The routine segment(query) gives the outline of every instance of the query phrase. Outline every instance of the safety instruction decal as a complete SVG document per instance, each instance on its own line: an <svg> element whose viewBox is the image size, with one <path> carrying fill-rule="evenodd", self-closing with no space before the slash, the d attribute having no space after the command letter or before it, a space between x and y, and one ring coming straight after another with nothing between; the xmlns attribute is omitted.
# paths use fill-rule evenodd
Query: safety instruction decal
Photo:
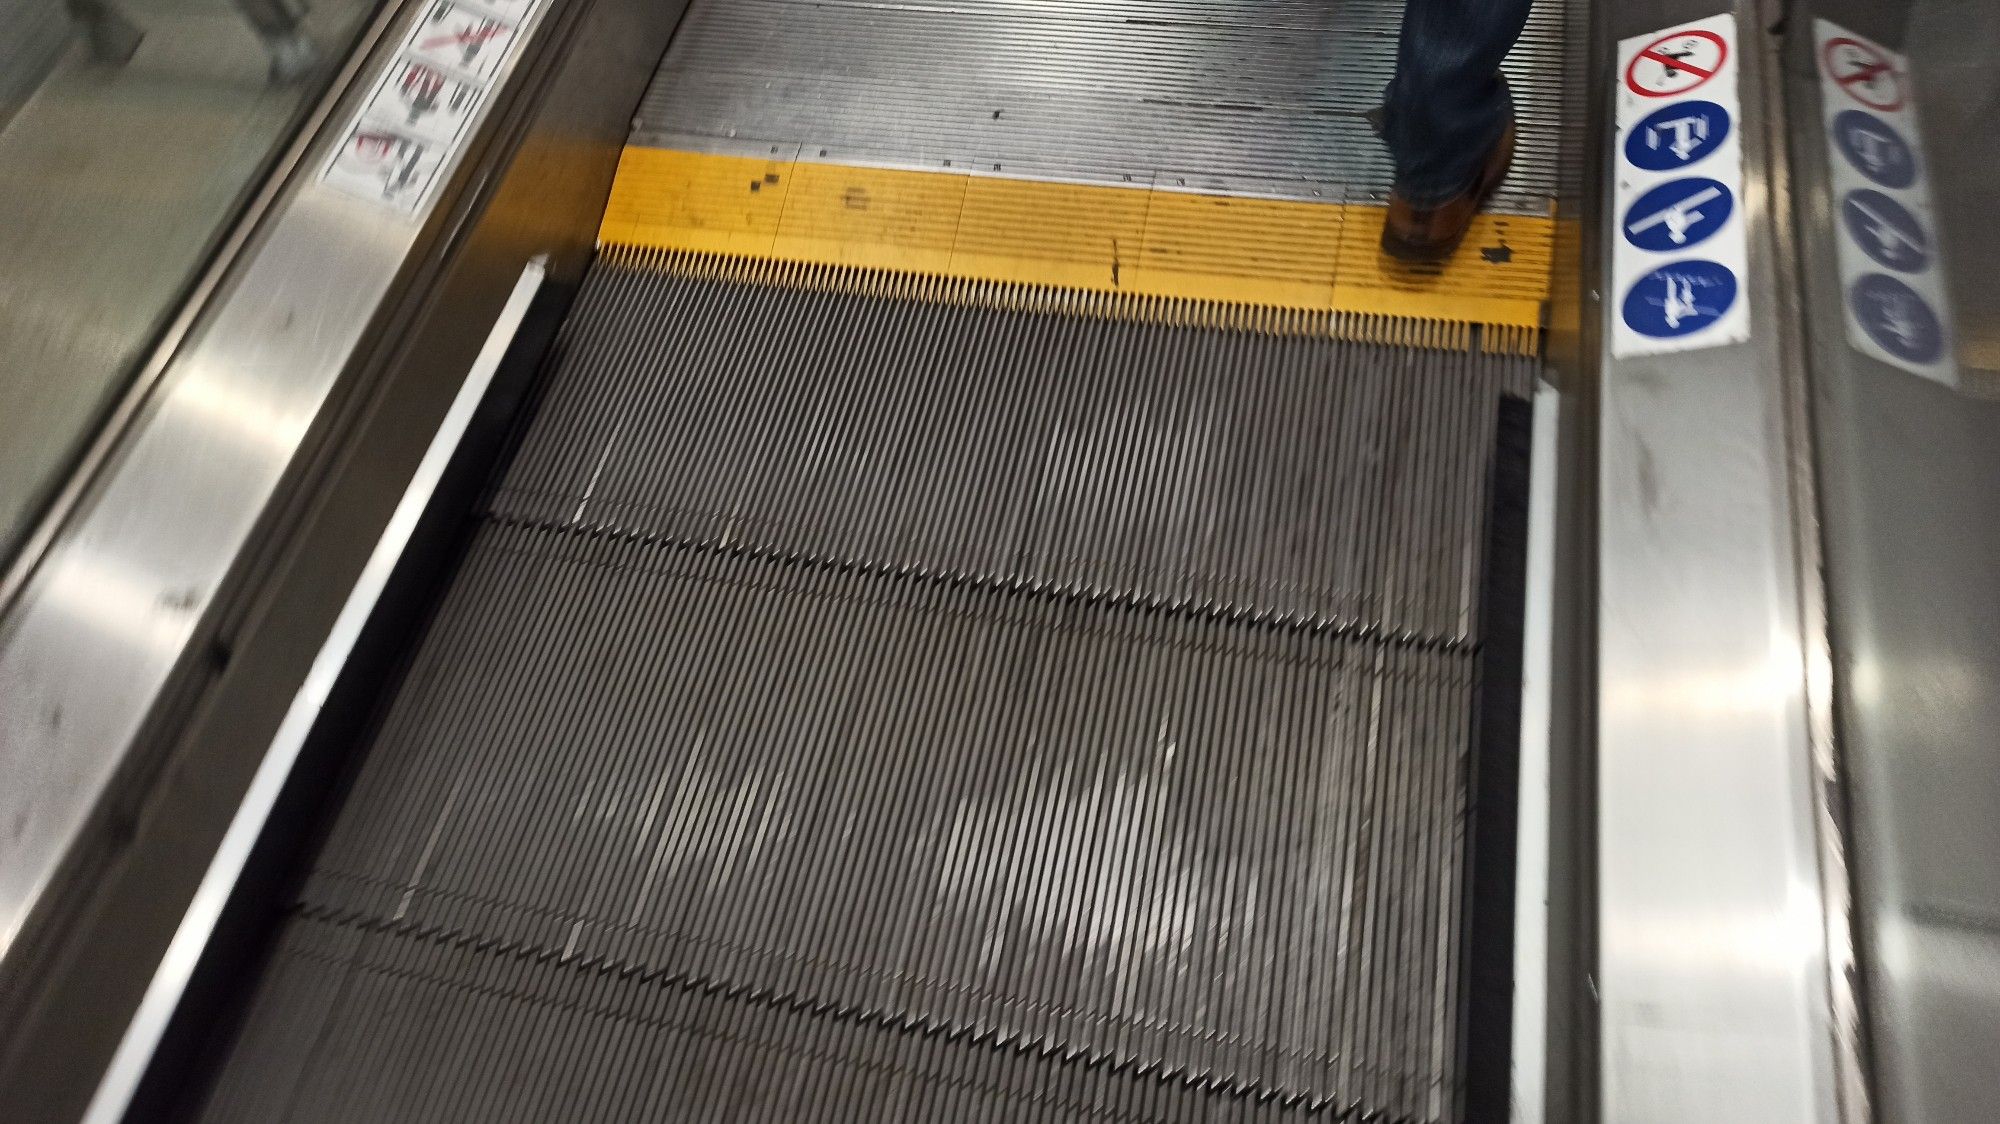
<svg viewBox="0 0 2000 1124"><path fill-rule="evenodd" d="M1612 353L1616 358L1668 353L1742 342L1750 336L1745 289L1747 242L1741 197L1743 183L1734 16L1722 15L1623 40L1619 46L1613 210Z"/></svg>
<svg viewBox="0 0 2000 1124"><path fill-rule="evenodd" d="M1623 60L1626 88L1641 97L1664 98L1688 94L1719 76L1730 55L1729 37L1696 23L1643 39L1629 59Z"/></svg>
<svg viewBox="0 0 2000 1124"><path fill-rule="evenodd" d="M406 37L398 57L389 65L347 127L321 174L323 184L407 215L415 215L426 204L468 136L493 84L517 51L524 28L541 0L437 0L425 8Z"/></svg>
<svg viewBox="0 0 2000 1124"><path fill-rule="evenodd" d="M1887 364L1950 385L1957 385L1958 376L1936 230L1907 60L1881 46L1823 20L1815 22L1815 34L1847 339L1854 348Z"/></svg>

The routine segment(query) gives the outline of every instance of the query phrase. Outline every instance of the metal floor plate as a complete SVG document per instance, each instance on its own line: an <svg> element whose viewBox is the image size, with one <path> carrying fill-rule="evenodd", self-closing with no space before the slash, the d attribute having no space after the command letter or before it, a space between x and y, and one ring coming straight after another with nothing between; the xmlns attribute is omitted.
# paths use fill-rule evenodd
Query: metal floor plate
<svg viewBox="0 0 2000 1124"><path fill-rule="evenodd" d="M1468 788L1481 666L1476 574L1500 397L1528 380L1529 360L933 304L663 275L600 265L563 334L541 408L337 813L205 1107L207 1119L1137 1120L1454 1120L1462 1083Z"/></svg>
<svg viewBox="0 0 2000 1124"><path fill-rule="evenodd" d="M919 4L850 0L696 0L640 109L632 144L686 148L690 136L755 155L760 141L798 144L841 161L931 168L942 164L1028 177L1179 182L1191 189L1360 201L1386 195L1391 166L1362 115L1377 104L1393 68L1401 0L979 0ZM1555 194L1561 86L1561 5L1539 4L1508 66L1519 116L1519 155L1497 209L1543 215Z"/></svg>

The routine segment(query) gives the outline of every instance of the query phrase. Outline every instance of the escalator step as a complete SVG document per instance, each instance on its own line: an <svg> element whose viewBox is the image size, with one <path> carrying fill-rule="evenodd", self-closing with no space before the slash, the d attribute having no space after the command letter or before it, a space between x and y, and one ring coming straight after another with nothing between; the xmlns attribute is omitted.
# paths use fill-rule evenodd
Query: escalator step
<svg viewBox="0 0 2000 1124"><path fill-rule="evenodd" d="M913 166L1002 166L1009 174L1050 178L1139 176L1196 185L1255 182L1261 191L1381 197L1389 189L1389 156L1364 119L1390 81L1403 5L1395 0L1190 0L954 0L949 4L888 4L851 0L710 0L691 9L637 115L631 143L675 147L689 137L807 142L807 152L830 146L843 160ZM1542 215L1555 191L1554 145L1561 120L1563 5L1539 2L1507 64L1520 128L1520 158L1495 203L1503 211Z"/></svg>
<svg viewBox="0 0 2000 1124"><path fill-rule="evenodd" d="M1431 1116L1448 1087L1457 1043L1452 1027L1464 843L1461 832L1473 658L1302 629L1254 629L1171 614L842 574L596 536L494 526L483 534L301 895L305 921L367 931L371 949L441 941L474 960L543 959L684 990L714 990L879 1034L999 1044L1320 1104L1347 1094Z"/></svg>
<svg viewBox="0 0 2000 1124"><path fill-rule="evenodd" d="M1465 1081L1467 833L1483 647L1478 603L1499 403L1532 377L1524 360L758 286L600 264L577 301L536 416L330 823L202 1108L207 1120L1457 1120Z"/></svg>
<svg viewBox="0 0 2000 1124"><path fill-rule="evenodd" d="M1282 618L1360 623L1450 644L1472 635L1496 395L1525 392L1536 366L1528 359L906 301L734 283L647 269L600 265L561 342L562 367L537 426L502 484L493 507L516 519L764 548L989 579L1218 606Z"/></svg>

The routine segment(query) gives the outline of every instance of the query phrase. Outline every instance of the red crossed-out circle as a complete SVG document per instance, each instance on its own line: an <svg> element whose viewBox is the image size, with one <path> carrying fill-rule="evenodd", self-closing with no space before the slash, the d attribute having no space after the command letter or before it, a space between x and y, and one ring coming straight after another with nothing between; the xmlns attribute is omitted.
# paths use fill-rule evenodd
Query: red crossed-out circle
<svg viewBox="0 0 2000 1124"><path fill-rule="evenodd" d="M1829 40L1822 51L1822 64L1826 73L1847 95L1863 105L1884 112L1892 112L1903 108L1905 98L1901 76L1892 63L1876 48L1851 38L1842 37ZM1843 47L1853 48L1860 57L1861 67L1848 74L1840 74L1835 67L1836 51ZM1864 90L1871 89L1875 79L1886 75L1891 87L1888 96L1880 98L1870 97Z"/></svg>
<svg viewBox="0 0 2000 1124"><path fill-rule="evenodd" d="M1657 98L1678 96L1699 88L1720 71L1728 56L1729 46L1718 34L1704 30L1689 29L1676 31L1659 37L1638 52L1628 65L1624 77L1627 88L1640 96ZM1712 68L1694 66L1664 53L1659 49L1670 41L1688 38L1704 40L1714 45L1717 56ZM1693 83L1673 89L1654 90L1642 84L1636 74L1641 62L1648 62L1697 78Z"/></svg>

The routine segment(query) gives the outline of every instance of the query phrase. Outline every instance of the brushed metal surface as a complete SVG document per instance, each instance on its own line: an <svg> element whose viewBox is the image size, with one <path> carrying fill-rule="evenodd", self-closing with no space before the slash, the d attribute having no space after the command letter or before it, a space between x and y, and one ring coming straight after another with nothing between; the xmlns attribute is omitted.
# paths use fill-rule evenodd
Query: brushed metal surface
<svg viewBox="0 0 2000 1124"><path fill-rule="evenodd" d="M228 239L278 152L290 144L302 113L322 98L337 66L325 65L291 83L267 82L271 61L240 9L219 0L114 5L145 34L134 58L118 64L94 57L90 33L59 0L0 1L0 262L0 511L0 557L36 549L36 526L108 417L115 426L118 404L149 378L152 356L190 293ZM313 5L305 29L335 60L346 53L379 7L373 0L327 0ZM46 20L60 54L47 75L16 51L30 48ZM9 106L11 87L28 80L39 85L17 106ZM0 579L0 605L12 598Z"/></svg>
<svg viewBox="0 0 2000 1124"><path fill-rule="evenodd" d="M1594 981L1600 1002L1600 1107L1606 1121L1824 1122L1837 1119L1815 762L1807 709L1807 658L1791 450L1807 437L1789 427L1778 288L1787 282L1774 258L1774 213L1771 138L1782 121L1763 80L1769 72L1756 11L1746 5L1738 14L1752 341L1739 345L1643 359L1603 359L1600 415L1597 776L1598 952ZM1607 11L1600 45L1714 14L1699 4L1646 0ZM1615 78L1605 77L1593 98L1609 114Z"/></svg>
<svg viewBox="0 0 2000 1124"><path fill-rule="evenodd" d="M1386 195L1391 170L1386 153L1363 118L1390 78L1402 5L1396 0L1107 0L1057 5L1021 0L957 0L946 4L798 3L787 0L698 0L665 59L635 123L633 143L668 143L678 134L828 147L852 162L940 164L1021 175L1185 178L1197 186L1217 178L1267 181L1269 193L1307 196L1306 186L1337 185L1355 200ZM1519 157L1497 205L1518 213L1545 213L1557 187L1563 4L1539 4L1508 66L1520 116Z"/></svg>
<svg viewBox="0 0 2000 1124"><path fill-rule="evenodd" d="M53 543L0 629L0 811L0 976L13 970L15 940L56 887L59 873L92 824L131 814L118 803L120 773L147 768L126 755L179 663L206 658L188 644L219 586L415 244L424 214L407 219L307 180L296 184L271 217L253 254L224 288L162 379L113 460Z"/></svg>
<svg viewBox="0 0 2000 1124"><path fill-rule="evenodd" d="M547 274L544 260L532 260L509 297L367 561L290 707L209 865L191 903L83 1117L87 1124L115 1124L124 1119L147 1067L228 902L305 743L419 524Z"/></svg>
<svg viewBox="0 0 2000 1124"><path fill-rule="evenodd" d="M1848 344L1836 248L1839 231L1810 36L1788 57L1804 287L1821 492L1842 773L1849 794L1864 1002L1843 1016L1860 1021L1874 1070L1876 1118L1886 1121L1987 1119L2000 1099L2000 1076L1984 1047L2000 1037L2000 833L2000 786L1993 767L1994 730L2000 727L2000 586L1993 577L2000 532L2000 354L1978 342L2000 340L2000 309L1991 262L2000 245L1992 215L2000 158L1989 120L2000 88L2000 9L1978 2L1816 0L1787 5L1796 28L1822 18L1905 53L1936 207L1933 217L1961 338L1962 392L1956 392L1865 356Z"/></svg>
<svg viewBox="0 0 2000 1124"><path fill-rule="evenodd" d="M1533 397L1535 441L1532 450L1525 594L1518 811L1510 1111L1509 1124L1539 1124L1552 1119L1549 1081L1550 997L1559 990L1551 982L1551 882L1561 877L1552 865L1554 815L1551 808L1553 751L1559 721L1553 712L1562 694L1555 681L1557 637L1557 522L1560 514L1559 470L1564 401L1553 385L1538 384Z"/></svg>
<svg viewBox="0 0 2000 1124"><path fill-rule="evenodd" d="M336 598L354 582L491 323L526 260L546 256L553 284L570 290L582 277L631 114L682 9L672 4L614 2L561 11L576 18L551 32L525 81L545 84L546 95L520 103L480 162L494 178L439 269L391 362L342 377L366 390L342 393L337 454L316 460L305 486L280 485L280 500L300 517L280 534L256 533L261 558L247 577L230 579L212 627L231 653L227 666L205 669L198 701L176 711L186 722L162 733L165 765L136 819L89 879L88 900L53 955L38 962L31 1016L7 1021L15 1049L0 1049L0 1103L41 1105L53 1119L74 1120L83 1113L244 796L341 605ZM388 615L415 612L444 567L457 516L475 496L529 375L509 369L467 443L466 462L414 547ZM260 910L256 860L248 884L241 886L139 1091L135 1118L150 1119L181 1095L190 1074L186 1025L200 1026L219 979L233 981L252 938L228 918ZM382 640L368 640L330 718L361 720L352 710L378 668ZM293 786L309 789L328 764L309 750ZM283 850L293 821L281 804L267 847ZM537 317L530 330L543 342L554 327Z"/></svg>

